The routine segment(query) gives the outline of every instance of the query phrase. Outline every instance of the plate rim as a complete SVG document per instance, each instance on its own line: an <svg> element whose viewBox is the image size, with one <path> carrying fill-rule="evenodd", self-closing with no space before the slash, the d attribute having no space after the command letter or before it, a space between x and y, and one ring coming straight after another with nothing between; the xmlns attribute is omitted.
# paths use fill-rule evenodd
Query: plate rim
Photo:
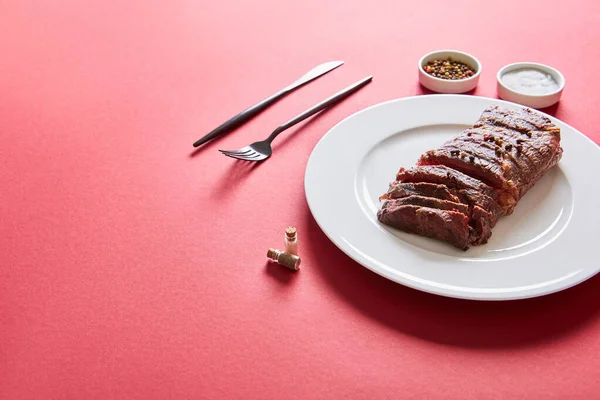
<svg viewBox="0 0 600 400"><path fill-rule="evenodd" d="M333 131L350 119L375 108L383 107L391 103L399 103L425 97L436 98L474 98L486 102L498 103L521 108L531 108L520 104L496 98L459 94L427 94L395 98L374 104L359 110L345 117L329 129L319 140L312 149L306 164L304 174L304 182L305 200L313 218L319 228L336 247L353 260L363 267L395 283L420 291L445 297L478 301L511 301L544 296L566 290L592 278L600 272L600 268L586 273L578 274L576 279L571 280L562 285L551 286L539 291L525 290L512 293L501 292L497 294L453 290L438 288L409 279L401 280L391 274L387 273L382 269L375 268L360 259L359 255L352 252L338 242L315 216L314 207L309 198L307 188L309 167L316 151ZM554 122L559 122L578 134L599 150L600 148L591 138L569 124L540 110L532 109L538 113L547 117Z"/></svg>

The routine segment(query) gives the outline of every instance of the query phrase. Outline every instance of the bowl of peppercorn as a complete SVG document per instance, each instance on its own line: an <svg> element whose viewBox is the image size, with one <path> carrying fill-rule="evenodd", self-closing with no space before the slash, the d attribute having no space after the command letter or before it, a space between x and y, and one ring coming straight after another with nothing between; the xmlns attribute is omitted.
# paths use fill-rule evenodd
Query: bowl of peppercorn
<svg viewBox="0 0 600 400"><path fill-rule="evenodd" d="M418 65L419 73L419 80L420 84L432 91L440 93L462 93L467 92L473 89L477 86L482 67L478 59L467 53L455 50L438 50L424 55L419 61Z"/></svg>

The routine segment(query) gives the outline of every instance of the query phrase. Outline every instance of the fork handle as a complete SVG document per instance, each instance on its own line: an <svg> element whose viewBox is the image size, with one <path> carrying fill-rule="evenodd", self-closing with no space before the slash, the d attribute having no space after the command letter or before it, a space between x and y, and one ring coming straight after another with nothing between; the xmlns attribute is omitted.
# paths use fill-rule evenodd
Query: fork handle
<svg viewBox="0 0 600 400"><path fill-rule="evenodd" d="M254 117L258 114L266 109L285 95L291 90L285 88L258 103L241 112L219 126L200 139L193 143L193 147L197 147L220 135L241 125Z"/></svg>
<svg viewBox="0 0 600 400"><path fill-rule="evenodd" d="M369 76L351 85L328 98L280 126L269 136L267 140L269 143L282 132L309 117L333 105L349 96L367 84L372 80L372 76Z"/></svg>

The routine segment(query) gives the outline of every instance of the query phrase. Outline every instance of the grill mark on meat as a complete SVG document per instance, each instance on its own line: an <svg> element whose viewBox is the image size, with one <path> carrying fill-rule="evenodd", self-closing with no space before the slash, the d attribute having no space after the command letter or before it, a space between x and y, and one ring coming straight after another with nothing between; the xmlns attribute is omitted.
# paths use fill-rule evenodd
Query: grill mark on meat
<svg viewBox="0 0 600 400"><path fill-rule="evenodd" d="M477 179L445 166L439 165L424 165L414 167L410 169L401 168L396 175L396 180L400 182L426 182L446 185L449 189L475 189L484 193L493 198L497 198L497 193L493 188Z"/></svg>
<svg viewBox="0 0 600 400"><path fill-rule="evenodd" d="M535 163L524 160L514 156L511 152L504 150L501 156L495 155L495 147L486 142L480 143L473 143L471 137L461 137L456 139L455 143L443 146L442 149L451 151L449 157L456 159L458 164L448 165L466 174L471 175L498 189L506 190L507 183L510 179L517 188L521 185L529 182L530 178L536 174ZM459 151L473 156L473 161L454 156L452 156L452 151ZM423 163L442 164L447 163L435 158L433 160ZM520 197L516 188L514 194L516 198ZM486 175L482 175L478 169L485 170ZM439 155L439 152L434 152L433 155ZM495 159L490 160L491 157L495 157ZM474 146L477 146L477 152Z"/></svg>
<svg viewBox="0 0 600 400"><path fill-rule="evenodd" d="M521 111L514 111L505 109L501 110L497 106L485 109L479 120L474 126L477 127L483 125L502 126L516 130L526 134L529 131L543 131L554 127L549 119L540 115L533 115L532 113Z"/></svg>
<svg viewBox="0 0 600 400"><path fill-rule="evenodd" d="M524 134L532 130L536 130L536 126L523 120L516 120L507 122L504 117L492 114L485 119L475 124L474 127L477 128L486 125L494 126L503 127L518 131Z"/></svg>
<svg viewBox="0 0 600 400"><path fill-rule="evenodd" d="M405 182L401 183L396 182L391 185L387 193L380 197L380 200L387 199L392 199L405 197L413 195L417 195L436 198L443 200L448 200L454 202L460 202L460 199L457 197L456 192L444 185L424 182L414 183Z"/></svg>
<svg viewBox="0 0 600 400"><path fill-rule="evenodd" d="M462 172L470 175L473 173L478 174L473 177L475 177L483 181L494 188L501 189L506 186L506 181L510 180L514 180L524 174L523 170L520 165L512 160L510 156L505 155L501 156L495 156L495 148L494 151L495 160L491 160L489 155L484 156L485 152L477 152L468 150L464 150L469 157L466 159L460 159L462 167L454 167ZM444 150L451 150L460 148L464 148L459 142L455 145L445 146ZM480 169L486 173L485 175L479 175L477 169ZM437 161L433 160L434 164ZM472 155L472 162L470 158Z"/></svg>
<svg viewBox="0 0 600 400"><path fill-rule="evenodd" d="M477 139L476 135L482 135L475 132L479 131L493 136L502 138L504 142L509 142L513 147L509 153L522 166L516 184L519 189L518 199L522 197L527 190L522 190L530 187L529 182L533 179L537 180L550 167L542 161L548 158L548 153L556 153L559 157L562 153L559 142L556 138L556 132L550 128L546 131L537 131L531 132L531 138L523 138L520 133L514 131L506 128L491 128L486 131L483 127L476 130L471 130L471 137ZM542 164L540 171L544 171L541 175L535 170ZM522 167L524 163L528 167ZM551 156L549 162L552 162Z"/></svg>
<svg viewBox="0 0 600 400"><path fill-rule="evenodd" d="M529 163L534 162L531 157L539 158L541 154L540 150L548 146L552 142L552 138L543 132L539 131L533 131L531 138L525 138L518 132L503 127L493 128L485 130L483 126L480 130L486 134L492 135L496 137L500 136L505 142L510 140L510 144L513 146L513 150L519 159L523 159L524 156ZM521 151L516 151L520 147ZM536 154L531 154L533 152Z"/></svg>
<svg viewBox="0 0 600 400"><path fill-rule="evenodd" d="M499 122L503 125L509 127L513 125L518 125L530 127L530 130L554 130L557 128L552 123L550 119L527 108L523 108L516 110L512 110L501 108L498 106L492 106L485 109L476 125L481 122L495 121L495 123Z"/></svg>
<svg viewBox="0 0 600 400"><path fill-rule="evenodd" d="M495 152L495 147L487 143L488 142L479 143L467 136L465 137L458 137L451 142L446 143L439 148L442 149L447 149L467 153L477 158L483 159L491 163L496 163L499 167L501 164Z"/></svg>
<svg viewBox="0 0 600 400"><path fill-rule="evenodd" d="M452 155L452 151L462 151L469 155L478 156L467 150L459 150L462 148L446 144L446 148L428 151L419 158L417 164L421 166L432 165L444 165L478 180L491 187L497 189L501 189L506 185L501 166L496 163L492 163L484 159L479 158L477 163L471 163L467 157L463 159L459 156Z"/></svg>
<svg viewBox="0 0 600 400"><path fill-rule="evenodd" d="M458 248L464 250L468 250L470 239L473 234L473 229L469 226L467 216L462 213L456 211L442 210L412 205L401 205L396 207L388 207L380 209L377 215L380 222L403 231L435 239L449 243Z"/></svg>
<svg viewBox="0 0 600 400"><path fill-rule="evenodd" d="M527 154L526 159L522 157L515 157L517 143L515 139L514 143L506 139L503 139L504 144L500 146L503 152L502 162L507 161L514 165L510 168L517 168L520 173L526 173L530 168L530 164L531 160ZM496 162L501 159L496 155L496 145L483 140L483 134L479 137L475 136L467 136L459 135L454 142L458 146L463 143L468 144L471 146L477 146L480 152L485 159L490 160L495 158ZM510 150L505 149L507 145L512 146Z"/></svg>

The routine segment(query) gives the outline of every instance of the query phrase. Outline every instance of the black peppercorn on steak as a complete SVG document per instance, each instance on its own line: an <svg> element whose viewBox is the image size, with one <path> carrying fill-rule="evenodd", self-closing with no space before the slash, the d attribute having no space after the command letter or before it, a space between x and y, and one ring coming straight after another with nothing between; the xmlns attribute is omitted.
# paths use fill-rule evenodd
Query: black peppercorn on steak
<svg viewBox="0 0 600 400"><path fill-rule="evenodd" d="M547 118L527 108L515 111L496 106L486 108L475 124L435 149L422 154L415 167L400 169L388 190L380 199L385 201L377 215L380 222L405 231L444 241L465 250L471 245L486 244L491 234L491 230L501 216L511 214L518 202L539 179L561 159L563 150L560 145L560 129Z"/></svg>

